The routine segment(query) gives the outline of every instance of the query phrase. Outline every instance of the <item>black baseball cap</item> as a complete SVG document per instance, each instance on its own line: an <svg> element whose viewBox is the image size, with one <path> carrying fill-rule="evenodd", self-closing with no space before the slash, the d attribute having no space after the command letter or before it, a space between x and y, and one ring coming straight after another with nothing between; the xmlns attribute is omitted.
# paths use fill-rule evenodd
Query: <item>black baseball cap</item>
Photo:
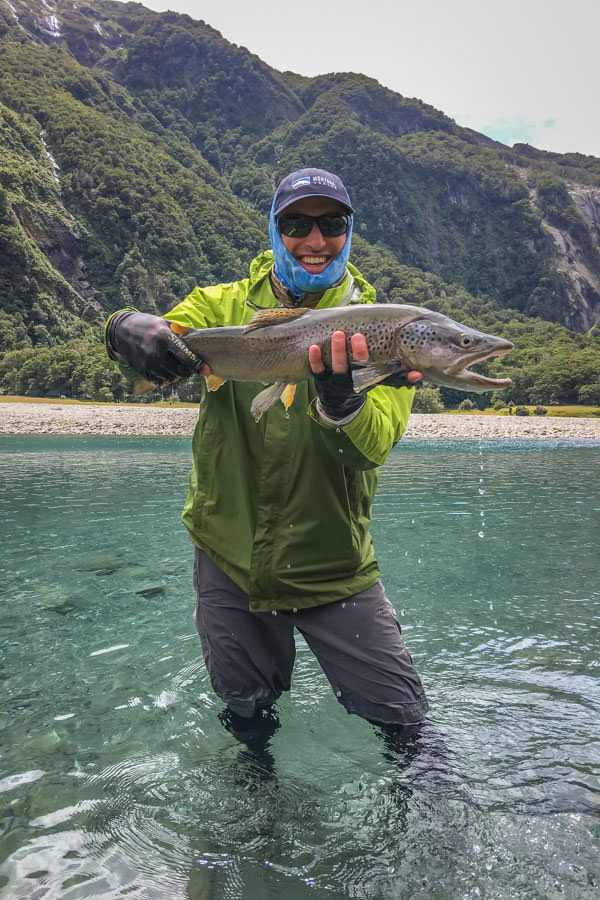
<svg viewBox="0 0 600 900"><path fill-rule="evenodd" d="M298 200L314 196L327 197L339 202L350 213L354 212L350 202L350 198L342 181L338 176L325 170L316 168L304 168L288 175L280 183L275 193L273 213L276 217L287 207Z"/></svg>

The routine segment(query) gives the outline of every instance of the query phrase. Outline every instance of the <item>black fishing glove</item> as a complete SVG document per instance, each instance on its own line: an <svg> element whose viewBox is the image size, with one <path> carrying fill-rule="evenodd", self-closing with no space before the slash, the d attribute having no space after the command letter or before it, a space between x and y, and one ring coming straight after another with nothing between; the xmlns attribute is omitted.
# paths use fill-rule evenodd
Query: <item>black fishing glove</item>
<svg viewBox="0 0 600 900"><path fill-rule="evenodd" d="M321 372L313 375L315 386L319 399L322 412L333 419L342 419L354 412L358 411L366 401L365 393L355 393L353 386L352 376L350 371L339 373L333 372L331 368L327 367Z"/></svg>
<svg viewBox="0 0 600 900"><path fill-rule="evenodd" d="M198 358L171 329L169 323L160 317L135 311L125 310L114 315L108 325L106 332L106 343L109 356L128 365L149 381L159 384L172 381L178 377L184 378L199 372L205 364L204 360Z"/></svg>
<svg viewBox="0 0 600 900"><path fill-rule="evenodd" d="M422 384L421 378L415 382L410 382L407 380L408 370L404 370L392 374L385 379L377 384L371 386L368 390L379 385L389 386L397 388L404 387L416 387Z"/></svg>

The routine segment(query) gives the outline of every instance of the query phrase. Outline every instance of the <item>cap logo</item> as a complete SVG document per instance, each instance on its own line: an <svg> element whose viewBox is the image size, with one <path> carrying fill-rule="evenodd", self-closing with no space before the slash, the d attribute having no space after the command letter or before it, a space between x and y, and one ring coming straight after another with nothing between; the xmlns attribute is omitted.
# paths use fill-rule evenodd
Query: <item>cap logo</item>
<svg viewBox="0 0 600 900"><path fill-rule="evenodd" d="M311 180L309 175L308 176L297 179L291 183L291 188L296 189L302 186L306 185L310 185Z"/></svg>
<svg viewBox="0 0 600 900"><path fill-rule="evenodd" d="M335 182L331 179L327 177L320 175L312 175L313 183L320 185L325 185L334 189L337 190L337 186Z"/></svg>

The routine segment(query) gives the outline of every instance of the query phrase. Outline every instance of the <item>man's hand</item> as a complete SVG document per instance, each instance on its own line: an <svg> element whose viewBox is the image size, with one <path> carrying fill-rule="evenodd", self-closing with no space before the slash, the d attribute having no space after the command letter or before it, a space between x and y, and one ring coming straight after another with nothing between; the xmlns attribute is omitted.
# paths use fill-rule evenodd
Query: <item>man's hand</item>
<svg viewBox="0 0 600 900"><path fill-rule="evenodd" d="M209 374L210 370L203 360L197 357L173 331L168 322L160 317L128 310L116 314L109 322L106 335L107 348L110 356L128 365L149 381L165 386L193 374Z"/></svg>
<svg viewBox="0 0 600 900"><path fill-rule="evenodd" d="M409 371L402 371L394 373L379 383L380 385L389 386L397 388L404 387L414 387L418 385L423 376L421 372L417 370L411 370ZM372 387L378 386L377 384Z"/></svg>
<svg viewBox="0 0 600 900"><path fill-rule="evenodd" d="M359 409L364 403L366 398L364 393L355 394L348 359L345 334L341 331L335 331L331 339L331 368L326 367L323 361L320 347L312 344L309 350L309 362L314 376L315 384L322 410L329 418L336 419L344 418ZM380 384L397 387L413 385L422 378L422 373L416 370L392 374ZM352 358L357 361L365 362L370 358L365 336L359 332L351 336Z"/></svg>
<svg viewBox="0 0 600 900"><path fill-rule="evenodd" d="M312 344L309 350L309 359L322 412L331 419L341 419L359 410L366 400L365 395L355 393L348 363L345 333L337 330L331 337L331 368L326 367L323 361L320 347ZM355 334L350 338L353 358L360 361L368 361L369 355L365 337L361 334Z"/></svg>

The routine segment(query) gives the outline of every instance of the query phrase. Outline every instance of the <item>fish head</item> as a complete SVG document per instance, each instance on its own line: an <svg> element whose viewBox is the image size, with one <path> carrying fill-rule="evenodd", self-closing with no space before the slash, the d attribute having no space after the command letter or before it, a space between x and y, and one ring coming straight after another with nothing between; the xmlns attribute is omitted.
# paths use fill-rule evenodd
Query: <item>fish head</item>
<svg viewBox="0 0 600 900"><path fill-rule="evenodd" d="M467 368L490 357L507 354L514 347L511 342L503 338L474 330L440 314L424 311L431 313L416 318L398 329L396 335L396 351L405 368L421 371L426 380L439 385L476 393L506 388L512 383L510 378L490 378Z"/></svg>

